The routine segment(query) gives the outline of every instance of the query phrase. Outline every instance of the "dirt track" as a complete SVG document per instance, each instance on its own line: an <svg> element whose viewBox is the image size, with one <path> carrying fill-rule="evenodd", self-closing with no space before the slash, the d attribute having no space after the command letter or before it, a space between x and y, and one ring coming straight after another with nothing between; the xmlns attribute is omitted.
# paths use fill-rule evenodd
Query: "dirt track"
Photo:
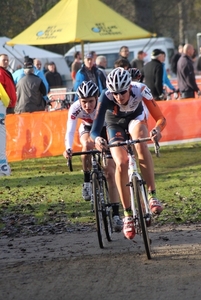
<svg viewBox="0 0 201 300"><path fill-rule="evenodd" d="M125 240L120 232L113 235L113 241L107 244L105 249L99 250L96 233L93 229L84 232L68 233L59 235L39 236L27 238L23 237L14 239L6 238L0 238L1 255L0 260L0 300L64 300L78 300L121 299L178 300L201 299L201 224L188 226L151 228L150 236L152 240L152 260L148 261L145 254L142 239L137 236L134 241Z"/></svg>

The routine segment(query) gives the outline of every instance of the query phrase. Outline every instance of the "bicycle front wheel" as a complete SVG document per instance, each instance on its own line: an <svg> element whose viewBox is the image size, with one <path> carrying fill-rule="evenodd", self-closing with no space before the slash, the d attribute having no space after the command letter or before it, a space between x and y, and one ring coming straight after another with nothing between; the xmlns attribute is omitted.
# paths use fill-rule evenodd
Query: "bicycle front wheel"
<svg viewBox="0 0 201 300"><path fill-rule="evenodd" d="M145 248L146 254L148 259L151 259L151 249L149 236L146 223L146 218L145 203L146 199L144 199L144 195L142 193L141 188L143 188L143 184L135 175L133 178L133 183L135 195L136 202L138 210L140 227L142 234Z"/></svg>
<svg viewBox="0 0 201 300"><path fill-rule="evenodd" d="M102 208L100 192L100 188L98 179L96 173L93 173L92 176L92 188L94 203L95 216L96 220L96 224L98 239L100 248L104 248L103 239L103 231L104 233L103 224L103 219Z"/></svg>
<svg viewBox="0 0 201 300"><path fill-rule="evenodd" d="M108 241L112 241L112 238L111 238L113 230L112 223L112 218L111 205L109 197L108 187L107 182L105 177L103 177L103 191L104 203L104 208L102 203L102 207L103 219L105 231L106 237Z"/></svg>

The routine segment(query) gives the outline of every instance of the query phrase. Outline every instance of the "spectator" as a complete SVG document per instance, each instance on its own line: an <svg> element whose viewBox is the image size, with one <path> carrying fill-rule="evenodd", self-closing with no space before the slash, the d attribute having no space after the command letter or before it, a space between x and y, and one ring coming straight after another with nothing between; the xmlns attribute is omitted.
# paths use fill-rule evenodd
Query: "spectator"
<svg viewBox="0 0 201 300"><path fill-rule="evenodd" d="M107 66L107 60L105 56L101 55L99 56L97 56L96 59L96 65L104 74L106 78L107 75L105 70Z"/></svg>
<svg viewBox="0 0 201 300"><path fill-rule="evenodd" d="M41 78L41 79L43 82L46 88L46 94L47 94L49 90L49 86L45 76L43 72L44 71L38 70L34 65L34 74ZM17 70L12 74L15 84L16 85L19 81L19 80L25 76L24 69L25 68L22 68ZM32 60L31 59L29 56L25 56L24 59L24 64L28 61ZM47 96L44 96L45 101L47 98ZM33 64L33 59L32 62Z"/></svg>
<svg viewBox="0 0 201 300"><path fill-rule="evenodd" d="M95 67L96 65L96 61L97 55L95 51L90 51L90 54L91 52L93 59Z"/></svg>
<svg viewBox="0 0 201 300"><path fill-rule="evenodd" d="M33 60L34 66L37 68L35 69L41 70L42 64L40 60L36 58Z"/></svg>
<svg viewBox="0 0 201 300"><path fill-rule="evenodd" d="M75 52L74 56L74 60L71 66L71 75L73 82L75 79L75 77L77 72L81 67L82 64L81 59L81 55L80 51L76 51L78 52Z"/></svg>
<svg viewBox="0 0 201 300"><path fill-rule="evenodd" d="M171 70L174 76L175 75L176 77L177 73L177 63L179 59L180 58L183 51L183 45L179 45L178 47L178 51L173 55L171 62Z"/></svg>
<svg viewBox="0 0 201 300"><path fill-rule="evenodd" d="M9 102L9 97L4 88L2 84L0 86L0 129L0 177L3 176L9 176L11 173L10 167L7 160L6 153L6 126L5 122L6 114L6 108Z"/></svg>
<svg viewBox="0 0 201 300"><path fill-rule="evenodd" d="M126 46L122 46L120 49L119 53L119 57L120 59L123 58L127 60L128 60L129 64L129 69L131 66L131 65L128 59L129 55L129 48Z"/></svg>
<svg viewBox="0 0 201 300"><path fill-rule="evenodd" d="M45 63L43 68L43 72L44 74L48 72L48 63Z"/></svg>
<svg viewBox="0 0 201 300"><path fill-rule="evenodd" d="M84 62L82 65L81 69L77 72L75 80L73 87L73 91L77 91L77 89L83 81L87 81L92 80L97 85L99 89L99 93L101 93L104 88L100 79L100 74L98 68L94 65L95 61L94 63L93 53L91 52L90 52L86 54L84 58ZM75 101L78 99L77 94L74 99Z"/></svg>
<svg viewBox="0 0 201 300"><path fill-rule="evenodd" d="M126 70L128 70L130 68L130 64L128 60L124 58L120 58L116 60L114 64L114 68L121 67L125 69Z"/></svg>
<svg viewBox="0 0 201 300"><path fill-rule="evenodd" d="M197 64L196 68L198 72L199 75L201 72L201 46L199 49L199 52L200 50L199 55L197 60Z"/></svg>
<svg viewBox="0 0 201 300"><path fill-rule="evenodd" d="M144 58L146 55L144 51L143 50L139 50L141 51L138 51L137 58L136 58L131 61L131 66L132 68L136 68L140 70L138 71L141 71L144 65Z"/></svg>
<svg viewBox="0 0 201 300"><path fill-rule="evenodd" d="M15 70L22 69L22 65L20 64L18 65L17 66Z"/></svg>
<svg viewBox="0 0 201 300"><path fill-rule="evenodd" d="M163 100L165 95L164 96L163 89L163 65L161 62L161 56L164 52L160 49L154 49L152 53L151 60L151 61L145 64L142 70L142 77L141 82L143 78L145 79L145 83L149 88L150 89L154 99L157 100Z"/></svg>
<svg viewBox="0 0 201 300"><path fill-rule="evenodd" d="M9 62L9 58L8 58L7 54L0 54L0 82L8 95L10 99L10 102L6 110L6 114L13 114L17 99L16 95L16 91L15 84L13 80L12 74L7 70Z"/></svg>
<svg viewBox="0 0 201 300"><path fill-rule="evenodd" d="M197 61L198 57L197 56L197 52L195 48L194 47L194 52L191 58L192 58L194 70L195 75L197 72Z"/></svg>
<svg viewBox="0 0 201 300"><path fill-rule="evenodd" d="M162 55L160 56L160 60L163 65L163 87L166 88L164 87L170 88L168 89L172 92L175 92L176 94L176 90L175 88L170 81L167 75L166 69L165 66L165 59L166 55L164 51L162 51Z"/></svg>
<svg viewBox="0 0 201 300"><path fill-rule="evenodd" d="M57 72L56 66L54 62L52 61L48 63L48 70L45 74L45 76L49 85L50 90L52 88L58 88L63 86L62 78L60 74L60 73Z"/></svg>
<svg viewBox="0 0 201 300"><path fill-rule="evenodd" d="M177 74L178 86L180 93L182 99L189 98L195 98L195 92L197 92L199 97L201 94L201 92L198 87L196 82L192 58L194 54L194 47L190 44L185 44L183 48L183 52L177 63Z"/></svg>
<svg viewBox="0 0 201 300"><path fill-rule="evenodd" d="M16 86L17 90L17 101L15 109L15 113L31 112L40 111L44 111L45 109L45 102L43 98L46 94L46 90L45 86L43 82L39 77L34 74L34 70L33 61L31 58L30 60L25 62L24 65L24 70L25 76L18 82Z"/></svg>
<svg viewBox="0 0 201 300"><path fill-rule="evenodd" d="M99 72L100 79L103 87L105 90L106 86L106 78L107 74L105 69L106 69L107 64L107 60L105 56L97 56L96 59L96 67L98 68Z"/></svg>

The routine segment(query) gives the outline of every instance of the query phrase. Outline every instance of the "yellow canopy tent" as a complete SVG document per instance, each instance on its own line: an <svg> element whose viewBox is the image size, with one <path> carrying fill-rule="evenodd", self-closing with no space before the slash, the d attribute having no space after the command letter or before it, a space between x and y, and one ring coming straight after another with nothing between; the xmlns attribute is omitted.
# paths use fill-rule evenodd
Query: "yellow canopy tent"
<svg viewBox="0 0 201 300"><path fill-rule="evenodd" d="M8 45L12 46L16 44L41 45L55 44L70 43L74 42L84 44L84 42L95 42L143 38L154 36L153 34L141 28L123 17L111 9L106 5L100 1L96 0L62 0L58 3L44 15L25 30L14 38L7 42Z"/></svg>

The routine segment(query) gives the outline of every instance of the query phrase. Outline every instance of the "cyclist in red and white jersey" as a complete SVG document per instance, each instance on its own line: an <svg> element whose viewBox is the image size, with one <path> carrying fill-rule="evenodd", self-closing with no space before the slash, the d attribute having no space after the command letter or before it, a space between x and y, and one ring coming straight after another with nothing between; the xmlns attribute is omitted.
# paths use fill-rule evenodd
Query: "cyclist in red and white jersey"
<svg viewBox="0 0 201 300"><path fill-rule="evenodd" d="M82 151L86 151L94 149L94 142L91 141L90 136L90 131L95 117L97 104L98 96L99 91L97 86L94 82L90 81L83 81L77 90L78 101L74 102L71 106L68 113L67 128L65 138L65 146L66 150L63 154L66 159L72 152L74 137L78 120L80 119L81 123L79 127L79 136L80 142L82 146ZM105 170L105 174L107 178L109 191L110 200L112 204L113 214L113 223L115 231L121 231L123 223L119 216L119 196L114 177L115 169L115 165L113 159L107 159ZM91 199L91 194L90 173L91 163L89 155L82 155L82 166L84 174L84 181L83 185L82 194L83 198L88 201ZM106 128L103 123L101 130L101 136L106 140Z"/></svg>

